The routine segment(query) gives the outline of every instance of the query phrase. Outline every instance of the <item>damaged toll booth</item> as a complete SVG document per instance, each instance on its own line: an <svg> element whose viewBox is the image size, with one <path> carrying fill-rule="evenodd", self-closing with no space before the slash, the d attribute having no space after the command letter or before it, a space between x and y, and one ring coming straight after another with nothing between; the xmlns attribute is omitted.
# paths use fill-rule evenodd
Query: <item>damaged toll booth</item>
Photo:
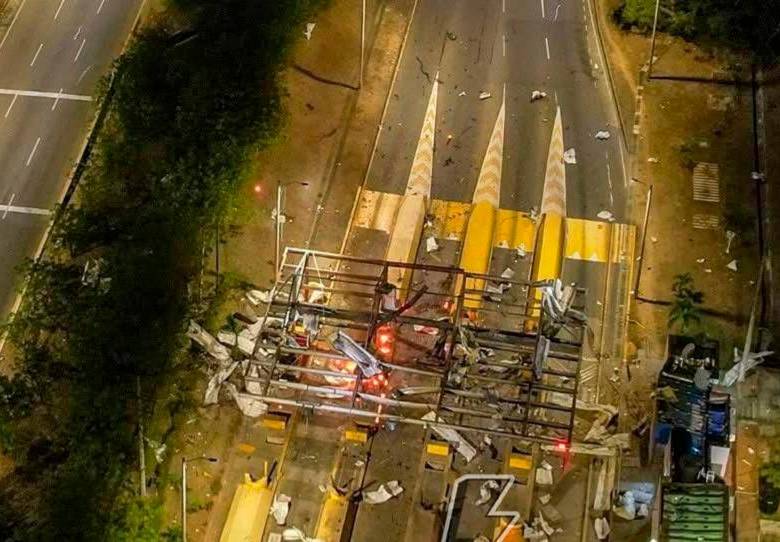
<svg viewBox="0 0 780 542"><path fill-rule="evenodd" d="M656 445L661 445L664 451L663 476L661 487L660 539L666 541L683 541L692 540L713 541L728 540L729 489L725 482L729 451L730 395L718 389L718 342L670 334L668 341L667 360L659 375L656 392L656 413L653 433Z"/></svg>

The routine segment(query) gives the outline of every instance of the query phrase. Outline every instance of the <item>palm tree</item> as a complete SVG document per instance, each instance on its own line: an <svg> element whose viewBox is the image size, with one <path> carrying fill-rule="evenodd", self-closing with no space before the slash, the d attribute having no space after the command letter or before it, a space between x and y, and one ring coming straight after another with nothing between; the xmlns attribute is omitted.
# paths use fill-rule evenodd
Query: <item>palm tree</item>
<svg viewBox="0 0 780 542"><path fill-rule="evenodd" d="M695 289L692 276L688 273L676 275L673 283L672 290L674 294L674 300L668 316L668 326L670 329L677 324L679 324L683 333L687 332L691 325L700 323L701 319L701 310L700 305L703 301L704 296L702 292Z"/></svg>

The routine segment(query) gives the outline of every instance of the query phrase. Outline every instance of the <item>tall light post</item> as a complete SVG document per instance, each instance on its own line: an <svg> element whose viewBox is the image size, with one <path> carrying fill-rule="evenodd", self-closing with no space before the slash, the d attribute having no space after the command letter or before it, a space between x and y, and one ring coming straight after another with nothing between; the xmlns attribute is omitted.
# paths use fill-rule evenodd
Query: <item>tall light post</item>
<svg viewBox="0 0 780 542"><path fill-rule="evenodd" d="M642 234L640 244L639 266L636 274L636 278L634 286L634 296L639 297L639 286L642 268L644 267L644 255L647 235L648 225L653 193L653 185L634 178L631 178L632 182L644 185L647 189L646 194L646 201L642 229Z"/></svg>
<svg viewBox="0 0 780 542"><path fill-rule="evenodd" d="M182 456L181 461L181 513L182 537L182 541L186 542L187 538L187 463L196 461L203 460L213 463L219 462L217 457L203 456L188 458Z"/></svg>
<svg viewBox="0 0 780 542"><path fill-rule="evenodd" d="M366 0L362 0L361 19L361 34L360 57L359 80L358 88L362 88L363 84L364 69L365 57L365 34L366 12Z"/></svg>
<svg viewBox="0 0 780 542"><path fill-rule="evenodd" d="M275 279L278 279L280 270L280 256L282 241L282 231L283 225L286 220L283 210L284 205L283 203L284 191L287 186L295 184L306 188L310 183L301 181L294 181L287 183L277 182L276 198L275 217L276 226L275 231L275 246L274 259Z"/></svg>
<svg viewBox="0 0 780 542"><path fill-rule="evenodd" d="M651 46L648 69L648 80L652 78L652 71L654 55L656 39L657 24L658 20L660 5L660 0L656 0L653 25L651 39Z"/></svg>

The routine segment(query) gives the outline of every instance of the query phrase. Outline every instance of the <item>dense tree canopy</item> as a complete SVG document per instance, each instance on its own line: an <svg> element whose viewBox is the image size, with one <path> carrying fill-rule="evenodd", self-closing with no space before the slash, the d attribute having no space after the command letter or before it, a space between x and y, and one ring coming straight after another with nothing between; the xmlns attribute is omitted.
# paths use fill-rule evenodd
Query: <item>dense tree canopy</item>
<svg viewBox="0 0 780 542"><path fill-rule="evenodd" d="M135 458L136 377L141 377L147 404L153 405L159 388L173 373L182 354L186 323L193 310L190 287L200 265L201 246L235 198L248 162L280 127L282 91L278 77L293 35L298 35L303 16L323 0L172 0L173 10L140 34L116 65L116 76L108 116L80 185L77 204L60 211L47 259L30 267L29 295L10 330L20 357L17 377L0 381L0 406L15 405L0 413L0 445L18 459L17 472L0 482L0 540L154 540L161 520L155 509L126 499L128 467ZM51 423L23 434L14 428L30 413Z"/></svg>
<svg viewBox="0 0 780 542"><path fill-rule="evenodd" d="M773 61L780 52L780 7L776 1L760 0L661 0L659 22L661 28L690 39L702 39L733 47L750 49L763 60ZM636 25L645 29L652 27L656 0L625 0L616 13L618 20L627 25Z"/></svg>

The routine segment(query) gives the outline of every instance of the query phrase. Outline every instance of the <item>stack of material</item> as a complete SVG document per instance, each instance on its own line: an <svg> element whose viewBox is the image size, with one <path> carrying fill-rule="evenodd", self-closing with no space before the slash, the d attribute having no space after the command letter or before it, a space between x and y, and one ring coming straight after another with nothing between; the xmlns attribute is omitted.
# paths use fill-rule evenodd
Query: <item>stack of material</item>
<svg viewBox="0 0 780 542"><path fill-rule="evenodd" d="M728 523L728 487L721 484L665 484L662 489L662 524L661 528L662 540L698 540L710 542L725 541L729 540Z"/></svg>

